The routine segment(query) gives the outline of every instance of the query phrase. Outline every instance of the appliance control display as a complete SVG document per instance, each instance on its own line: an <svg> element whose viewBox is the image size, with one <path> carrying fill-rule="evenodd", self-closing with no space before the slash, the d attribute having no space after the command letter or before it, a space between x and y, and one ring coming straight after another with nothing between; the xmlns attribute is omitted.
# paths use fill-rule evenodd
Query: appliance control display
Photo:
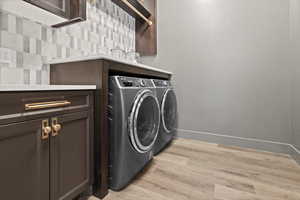
<svg viewBox="0 0 300 200"><path fill-rule="evenodd" d="M126 87L132 87L133 86L133 82L129 81L123 81L123 85Z"/></svg>
<svg viewBox="0 0 300 200"><path fill-rule="evenodd" d="M153 83L151 79L144 79L132 77L118 77L119 82L122 87L154 87Z"/></svg>
<svg viewBox="0 0 300 200"><path fill-rule="evenodd" d="M166 87L171 86L170 82L165 80L153 80L155 85L155 86L160 87Z"/></svg>

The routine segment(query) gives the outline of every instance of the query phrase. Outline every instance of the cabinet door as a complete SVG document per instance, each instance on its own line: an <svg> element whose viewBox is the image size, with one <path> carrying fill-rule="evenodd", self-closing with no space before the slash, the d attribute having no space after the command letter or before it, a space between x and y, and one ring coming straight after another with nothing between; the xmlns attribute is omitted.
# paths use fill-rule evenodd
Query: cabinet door
<svg viewBox="0 0 300 200"><path fill-rule="evenodd" d="M70 15L70 0L23 0L41 8L51 12L64 18L69 19Z"/></svg>
<svg viewBox="0 0 300 200"><path fill-rule="evenodd" d="M0 193L1 199L18 200L22 199L39 200L49 200L49 139L41 139L42 120L37 120L35 121L31 121L0 126Z"/></svg>
<svg viewBox="0 0 300 200"><path fill-rule="evenodd" d="M56 136L52 135L50 141L51 145L50 149L51 159L51 200L68 200L73 198L88 189L90 177L90 155L91 157L90 148L90 136L92 128L92 123L90 113L86 111L87 112L83 112L60 116L56 118L52 118L52 122L54 122L61 125L61 129Z"/></svg>

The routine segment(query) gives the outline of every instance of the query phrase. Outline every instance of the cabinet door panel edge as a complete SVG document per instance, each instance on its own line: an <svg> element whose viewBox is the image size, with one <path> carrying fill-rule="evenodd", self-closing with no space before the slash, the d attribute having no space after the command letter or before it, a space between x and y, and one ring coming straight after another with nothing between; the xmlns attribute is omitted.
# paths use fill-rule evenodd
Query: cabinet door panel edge
<svg viewBox="0 0 300 200"><path fill-rule="evenodd" d="M83 192L87 190L90 184L90 152L91 146L90 136L92 128L91 125L91 119L89 111L76 113L59 116L57 116L57 121L62 127L57 136L51 137L50 141L51 145L51 169L52 173L51 180L51 192L52 196L51 200L62 200L71 199Z"/></svg>

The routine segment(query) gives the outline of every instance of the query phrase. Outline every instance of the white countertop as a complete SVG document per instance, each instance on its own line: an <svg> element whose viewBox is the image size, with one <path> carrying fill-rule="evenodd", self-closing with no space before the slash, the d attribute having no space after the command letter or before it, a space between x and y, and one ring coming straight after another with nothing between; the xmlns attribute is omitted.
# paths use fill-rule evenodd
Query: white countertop
<svg viewBox="0 0 300 200"><path fill-rule="evenodd" d="M14 84L8 85L1 85L0 83L0 92L14 92L21 91L19 92L26 91L59 91L78 90L94 90L96 89L96 85L12 85Z"/></svg>
<svg viewBox="0 0 300 200"><path fill-rule="evenodd" d="M174 73L165 70L153 67L139 63L131 62L126 60L113 58L114 57L102 54L97 54L99 55L95 55L83 57L74 57L63 59L54 59L47 62L47 64L58 64L72 62L85 61L90 60L103 59L121 63L134 66L141 68L147 69L159 72L166 73L171 75Z"/></svg>

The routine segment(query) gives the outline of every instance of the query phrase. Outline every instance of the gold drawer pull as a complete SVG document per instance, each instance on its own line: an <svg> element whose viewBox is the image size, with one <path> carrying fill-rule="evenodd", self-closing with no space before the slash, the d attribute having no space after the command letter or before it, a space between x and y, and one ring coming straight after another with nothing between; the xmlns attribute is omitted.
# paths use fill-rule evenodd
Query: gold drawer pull
<svg viewBox="0 0 300 200"><path fill-rule="evenodd" d="M25 104L25 109L26 111L30 110L34 110L50 108L63 107L71 104L71 102L67 101L53 101L51 102L45 102L37 103Z"/></svg>

